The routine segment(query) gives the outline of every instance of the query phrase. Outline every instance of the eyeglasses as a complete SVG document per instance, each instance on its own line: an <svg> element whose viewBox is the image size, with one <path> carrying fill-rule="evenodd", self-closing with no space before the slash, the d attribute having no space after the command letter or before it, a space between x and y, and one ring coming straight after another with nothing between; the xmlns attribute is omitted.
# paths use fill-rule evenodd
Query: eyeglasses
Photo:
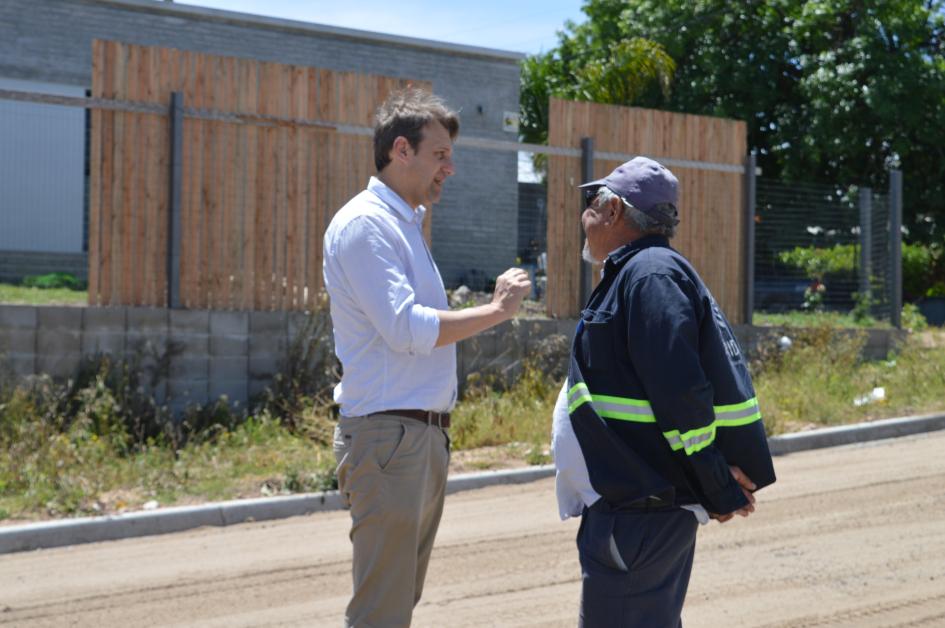
<svg viewBox="0 0 945 628"><path fill-rule="evenodd" d="M586 188L581 191L583 192L584 206L585 208L591 206L598 194L602 186L597 186L599 187Z"/></svg>

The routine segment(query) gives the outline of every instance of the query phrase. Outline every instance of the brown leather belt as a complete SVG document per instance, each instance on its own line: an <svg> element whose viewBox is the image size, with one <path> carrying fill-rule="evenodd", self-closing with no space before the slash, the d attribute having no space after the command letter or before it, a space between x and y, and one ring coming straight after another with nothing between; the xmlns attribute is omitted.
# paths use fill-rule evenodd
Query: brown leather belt
<svg viewBox="0 0 945 628"><path fill-rule="evenodd" d="M431 425L435 425L444 428L450 427L450 413L446 412L440 412L411 409L395 409L374 413L377 414L386 414L400 416L414 419Z"/></svg>

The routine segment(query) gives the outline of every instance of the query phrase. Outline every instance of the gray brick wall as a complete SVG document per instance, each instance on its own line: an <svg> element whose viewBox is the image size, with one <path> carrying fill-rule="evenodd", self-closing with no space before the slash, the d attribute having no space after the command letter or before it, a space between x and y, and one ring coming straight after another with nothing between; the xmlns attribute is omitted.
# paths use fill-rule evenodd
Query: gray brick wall
<svg viewBox="0 0 945 628"><path fill-rule="evenodd" d="M91 43L94 38L109 39L243 57L430 81L451 106L461 111L462 135L511 140L516 138L502 130L503 111L518 111L519 54L379 35L144 0L3 0L0 4L0 76L82 86L91 86ZM515 154L461 148L456 157L457 171L434 214L434 253L448 285L454 285L471 267L493 276L515 261L516 249L517 168Z"/></svg>
<svg viewBox="0 0 945 628"><path fill-rule="evenodd" d="M271 386L276 375L284 371L291 348L306 328L307 314L292 312L239 312L123 307L37 307L0 304L0 375L10 373L19 381L42 372L62 381L76 376L82 359L104 354L140 364L142 374L160 373L158 382L142 381L157 401L179 412L190 404L204 404L226 395L229 401L244 405ZM458 375L461 384L471 372L514 373L517 364L542 340L552 333L572 334L575 321L523 319L506 323L457 345ZM160 368L157 359L168 360Z"/></svg>
<svg viewBox="0 0 945 628"><path fill-rule="evenodd" d="M44 372L62 380L75 376L82 358L104 353L131 361L143 359L142 367L154 366L154 358L168 352L167 377L157 382L152 392L158 401L178 411L193 403L203 404L224 395L241 406L272 384L275 375L284 370L289 349L306 327L306 314L279 312L237 312L172 310L149 308L40 307L0 305L0 375L10 372L19 379ZM461 386L472 372L515 376L522 359L528 356L552 333L572 338L576 320L522 319L505 323L457 344L457 370ZM883 359L907 338L908 332L892 329L869 329L862 354L867 359ZM744 352L754 356L761 345L770 343L791 330L738 325L733 329ZM858 334L863 330L841 330L839 334Z"/></svg>

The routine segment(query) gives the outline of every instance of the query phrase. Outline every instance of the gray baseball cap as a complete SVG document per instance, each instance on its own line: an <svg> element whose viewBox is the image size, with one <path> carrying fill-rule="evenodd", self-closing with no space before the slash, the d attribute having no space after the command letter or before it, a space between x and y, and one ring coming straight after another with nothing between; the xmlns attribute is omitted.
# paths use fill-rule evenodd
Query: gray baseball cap
<svg viewBox="0 0 945 628"><path fill-rule="evenodd" d="M651 159L644 157L636 157L618 167L605 177L579 186L579 188L598 188L604 185L635 208L661 222L672 225L678 224L676 204L678 197L678 180L666 167Z"/></svg>

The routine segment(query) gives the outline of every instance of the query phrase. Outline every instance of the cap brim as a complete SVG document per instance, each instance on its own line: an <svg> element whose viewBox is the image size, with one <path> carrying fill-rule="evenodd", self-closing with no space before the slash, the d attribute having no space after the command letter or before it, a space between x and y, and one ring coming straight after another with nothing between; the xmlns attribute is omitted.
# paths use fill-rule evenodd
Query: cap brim
<svg viewBox="0 0 945 628"><path fill-rule="evenodd" d="M580 188L579 189L596 186L600 187L605 185L606 177L601 179L582 184L576 187Z"/></svg>

